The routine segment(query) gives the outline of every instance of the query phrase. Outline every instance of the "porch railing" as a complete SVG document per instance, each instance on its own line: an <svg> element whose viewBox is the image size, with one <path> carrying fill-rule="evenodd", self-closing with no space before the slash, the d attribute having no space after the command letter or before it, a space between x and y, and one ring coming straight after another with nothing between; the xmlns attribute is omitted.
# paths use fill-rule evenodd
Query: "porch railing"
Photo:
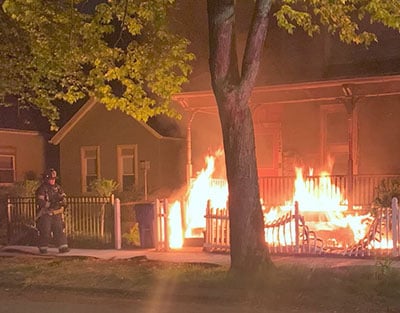
<svg viewBox="0 0 400 313"><path fill-rule="evenodd" d="M395 179L400 179L400 175L357 175L353 176L352 192L350 194L348 189L349 183L348 177L346 176L331 175L325 177L313 176L303 177L307 185L314 192L317 188L317 187L324 184L324 180L328 179L330 183L330 189L325 191L329 194L340 192L343 200L352 200L353 206L368 210L376 197L376 187L383 181L388 182ZM286 201L292 201L294 193L295 177L260 177L259 180L260 192L260 196L263 200L266 208L284 205Z"/></svg>

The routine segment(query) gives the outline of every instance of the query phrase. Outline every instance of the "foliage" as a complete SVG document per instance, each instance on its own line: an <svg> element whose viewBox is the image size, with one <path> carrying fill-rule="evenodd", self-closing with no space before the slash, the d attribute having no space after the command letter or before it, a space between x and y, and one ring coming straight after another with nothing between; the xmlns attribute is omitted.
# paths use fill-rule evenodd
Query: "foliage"
<svg viewBox="0 0 400 313"><path fill-rule="evenodd" d="M393 260L387 257L385 258L378 258L376 259L375 268L375 278L379 280L382 280L389 277L389 276L395 272L393 266Z"/></svg>
<svg viewBox="0 0 400 313"><path fill-rule="evenodd" d="M169 105L172 94L179 92L191 69L188 62L194 58L193 54L187 52L188 41L170 32L167 23L168 8L173 4L173 0L90 1L80 0L31 0L4 0L0 13L0 34L3 42L0 48L0 100L3 105L11 105L17 102L19 106L33 107L39 109L42 115L48 119L53 129L57 129L56 123L59 118L58 106L62 103L73 103L88 96L95 97L106 105L107 109L118 109L139 120L146 121L149 117L160 114L165 114L175 117L180 116Z"/></svg>
<svg viewBox="0 0 400 313"><path fill-rule="evenodd" d="M276 18L279 26L291 33L298 27L302 28L305 32L311 36L315 33L320 32L321 26L326 26L329 33L338 35L341 41L349 44L351 43L368 45L377 40L377 35L365 29L360 31L361 25L368 21L371 23L381 23L387 27L400 30L400 7L397 0L355 0L345 1L315 0L311 1L305 0L282 0L280 7L274 15Z"/></svg>
<svg viewBox="0 0 400 313"><path fill-rule="evenodd" d="M113 193L118 187L118 183L111 179L100 178L100 179L93 180L90 185L90 189L96 192L98 195L106 197L110 197Z"/></svg>
<svg viewBox="0 0 400 313"><path fill-rule="evenodd" d="M374 198L373 206L376 208L390 208L391 206L392 200L395 196L399 201L400 199L400 179L387 180L383 179L375 189L376 195L377 195L375 199Z"/></svg>
<svg viewBox="0 0 400 313"><path fill-rule="evenodd" d="M15 182L15 183L9 186L1 186L0 189L0 198L5 198L9 196L14 197L33 197L35 194L36 189L40 186L40 181L35 179L26 179L23 181Z"/></svg>
<svg viewBox="0 0 400 313"><path fill-rule="evenodd" d="M14 185L15 194L22 197L32 197L34 196L36 191L40 184L40 181L36 180L25 180L21 182L16 182Z"/></svg>
<svg viewBox="0 0 400 313"><path fill-rule="evenodd" d="M133 227L131 227L128 233L124 233L122 236L122 238L126 241L128 245L140 246L139 227L138 223L135 223Z"/></svg>

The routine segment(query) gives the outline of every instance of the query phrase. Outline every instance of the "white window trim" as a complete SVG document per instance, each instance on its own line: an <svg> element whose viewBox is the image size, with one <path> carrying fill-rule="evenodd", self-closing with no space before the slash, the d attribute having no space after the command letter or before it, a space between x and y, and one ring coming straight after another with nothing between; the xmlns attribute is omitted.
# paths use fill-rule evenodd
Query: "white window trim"
<svg viewBox="0 0 400 313"><path fill-rule="evenodd" d="M342 103L337 104L321 105L320 108L320 126L321 132L320 143L321 141L320 149L321 160L325 165L328 161L328 158L330 153L334 154L336 152L341 153L348 152L348 142L341 144L327 144L327 115L331 113L342 112L346 112L346 109ZM358 160L357 156L358 146L358 107L356 106L353 113L352 125L353 129L353 134L352 138L353 146L353 170L354 174L358 174Z"/></svg>
<svg viewBox="0 0 400 313"><path fill-rule="evenodd" d="M82 146L81 149L81 180L82 184L81 187L82 193L86 193L88 192L88 188L86 179L87 173L87 163L84 161L86 160L85 156L85 152L87 151L91 151L95 150L96 152L97 166L97 177L99 178L101 177L100 168L100 147L98 146Z"/></svg>
<svg viewBox="0 0 400 313"><path fill-rule="evenodd" d="M139 171L138 158L138 147L135 143L131 145L117 145L117 173L119 190L122 191L123 189L123 184L122 163L122 150L127 148L134 149L134 171L135 177L134 186L138 186L138 178L139 174L138 169Z"/></svg>
<svg viewBox="0 0 400 313"><path fill-rule="evenodd" d="M0 153L0 156L7 157L11 157L12 159L13 178L13 181L11 182L0 182L0 185L7 186L5 185L10 185L16 182L16 158L15 154L7 153Z"/></svg>

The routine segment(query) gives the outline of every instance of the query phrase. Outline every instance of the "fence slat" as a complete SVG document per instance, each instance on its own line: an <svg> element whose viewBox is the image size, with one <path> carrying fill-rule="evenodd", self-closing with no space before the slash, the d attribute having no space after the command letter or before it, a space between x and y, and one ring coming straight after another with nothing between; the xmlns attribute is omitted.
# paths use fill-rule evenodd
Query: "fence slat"
<svg viewBox="0 0 400 313"><path fill-rule="evenodd" d="M80 244L82 240L81 244L112 245L113 232L112 225L115 223L107 223L108 227L105 224L100 226L103 232L98 232L98 227L102 220L102 216L112 218L114 217L106 212L112 209L111 205L112 201L110 197L84 196L86 197L67 197L67 207L65 217L65 229L69 242ZM36 226L36 201L34 197L9 197L8 202L8 244L27 244L23 242L19 242L20 238L23 237L27 227L32 227Z"/></svg>

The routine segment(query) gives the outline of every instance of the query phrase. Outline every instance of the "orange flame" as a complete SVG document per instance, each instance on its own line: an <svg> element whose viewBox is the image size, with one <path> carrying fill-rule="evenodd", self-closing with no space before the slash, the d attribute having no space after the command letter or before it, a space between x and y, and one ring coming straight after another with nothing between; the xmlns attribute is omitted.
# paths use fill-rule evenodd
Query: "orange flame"
<svg viewBox="0 0 400 313"><path fill-rule="evenodd" d="M340 247L357 242L363 238L367 232L368 224L364 222L370 218L370 214L359 216L353 216L346 212L347 208L347 200L343 198L338 187L333 184L327 172L321 172L318 179L305 180L303 176L303 170L300 168L296 168L295 190L292 200L287 202L285 206L271 209L265 216L266 223L270 223L287 213L292 211L296 201L299 205L300 215L304 216L304 221L310 230L315 231L318 236L330 245ZM271 238L269 233L266 231L266 241L270 243L275 242L276 238ZM281 242L288 239L280 237L280 245L285 243Z"/></svg>
<svg viewBox="0 0 400 313"><path fill-rule="evenodd" d="M183 236L181 213L181 205L179 201L175 201L171 207L170 205L168 217L169 237L168 236L169 242L169 247L174 249L181 248L183 245Z"/></svg>
<svg viewBox="0 0 400 313"><path fill-rule="evenodd" d="M226 179L213 179L212 176L215 170L215 160L223 155L223 149L218 149L215 154L206 156L205 160L206 166L191 183L190 187L187 191L187 197L185 217L184 234L184 238L199 237L203 236L203 232L206 224L205 219L206 210L208 201L210 201L211 206L215 208L225 208L228 196L228 191ZM182 247L183 243L182 233L183 234L181 219L179 223L175 219L180 219L181 215L176 213L172 214L173 210L180 210L180 202L176 201L170 209L169 219L175 226L170 229L170 245L172 248L172 242L176 242L174 248ZM180 233L181 241L177 240L174 236L179 236ZM180 228L180 231L175 230L175 228ZM176 205L179 209L173 209ZM175 235L171 235L174 230Z"/></svg>
<svg viewBox="0 0 400 313"><path fill-rule="evenodd" d="M271 223L287 214L293 214L295 201L299 204L300 215L304 217L304 223L322 239L328 244L337 247L344 247L360 240L365 236L371 216L367 215L351 215L347 210L347 200L343 198L339 188L333 184L327 172L320 173L319 177L311 179L304 179L302 168L296 168L296 176L293 197L282 206L268 209L263 206L265 224ZM177 200L170 209L169 219L171 224L170 231L170 245L177 248L182 246L183 238L201 237L206 226L205 215L208 200L213 208L225 208L228 197L228 190L226 178L213 178L215 170L215 160L223 154L223 150L219 149L214 155L208 155L205 159L206 166L191 183L186 195L186 208L182 224L181 205ZM293 225L290 224L280 229L281 234L266 232L265 236L266 242L273 243L279 240L282 245L289 241L288 234L294 232ZM260 199L262 205L263 199Z"/></svg>

